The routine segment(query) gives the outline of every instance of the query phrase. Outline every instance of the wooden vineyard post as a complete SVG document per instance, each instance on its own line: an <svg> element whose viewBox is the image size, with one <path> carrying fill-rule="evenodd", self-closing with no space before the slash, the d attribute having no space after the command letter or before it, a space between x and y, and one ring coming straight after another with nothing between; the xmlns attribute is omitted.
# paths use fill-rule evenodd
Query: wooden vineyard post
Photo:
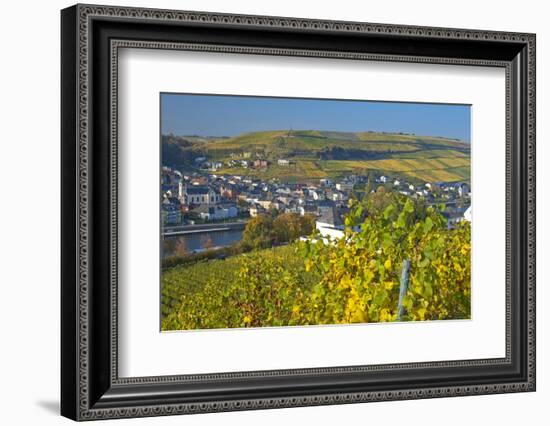
<svg viewBox="0 0 550 426"><path fill-rule="evenodd" d="M397 321L401 321L404 313L404 308L403 303L407 292L409 279L410 259L404 259L403 263L400 281L400 290L399 295L398 306Z"/></svg>

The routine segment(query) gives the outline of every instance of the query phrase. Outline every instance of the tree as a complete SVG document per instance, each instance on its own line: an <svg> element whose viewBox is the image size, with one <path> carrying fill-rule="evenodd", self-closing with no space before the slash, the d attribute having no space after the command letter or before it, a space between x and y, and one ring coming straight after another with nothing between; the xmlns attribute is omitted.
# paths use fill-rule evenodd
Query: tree
<svg viewBox="0 0 550 426"><path fill-rule="evenodd" d="M163 246L163 252L165 253L169 253L172 255L176 254L175 251L176 241L172 238L164 237L162 242Z"/></svg>
<svg viewBox="0 0 550 426"><path fill-rule="evenodd" d="M273 222L273 234L275 238L279 242L287 242L292 241L296 239L300 236L301 232L301 227L300 216L294 213L283 213L275 218Z"/></svg>
<svg viewBox="0 0 550 426"><path fill-rule="evenodd" d="M367 182L365 188L365 193L368 197L368 194L370 194L373 188L374 181L374 177L372 172L369 171L367 178Z"/></svg>
<svg viewBox="0 0 550 426"><path fill-rule="evenodd" d="M237 206L242 209L246 207L248 204L244 199L238 198L237 201Z"/></svg>
<svg viewBox="0 0 550 426"><path fill-rule="evenodd" d="M315 215L311 213L306 213L304 216L300 217L301 231L301 235L299 236L306 236L310 235L315 231L316 227L316 219L317 219Z"/></svg>
<svg viewBox="0 0 550 426"><path fill-rule="evenodd" d="M365 194L365 198L363 199L363 203L369 212L378 213L382 211L393 201L394 195L383 186L379 186L375 192Z"/></svg>
<svg viewBox="0 0 550 426"><path fill-rule="evenodd" d="M210 235L206 235L201 238L201 247L206 250L208 250L214 247L214 243Z"/></svg>
<svg viewBox="0 0 550 426"><path fill-rule="evenodd" d="M187 254L188 254L188 249L185 237L180 237L182 238L178 238L173 251L175 256L183 256Z"/></svg>
<svg viewBox="0 0 550 426"><path fill-rule="evenodd" d="M283 213L276 217L273 222L273 235L277 242L281 243L294 241L303 236L311 235L315 229L315 223L316 219L315 215L308 213L303 216L301 216L295 213Z"/></svg>
<svg viewBox="0 0 550 426"><path fill-rule="evenodd" d="M250 249L258 249L270 247L272 242L273 221L270 216L262 214L255 217L249 220L243 232L243 244Z"/></svg>
<svg viewBox="0 0 550 426"><path fill-rule="evenodd" d="M273 220L274 219L279 215L279 210L275 208L271 208L269 211L269 214Z"/></svg>

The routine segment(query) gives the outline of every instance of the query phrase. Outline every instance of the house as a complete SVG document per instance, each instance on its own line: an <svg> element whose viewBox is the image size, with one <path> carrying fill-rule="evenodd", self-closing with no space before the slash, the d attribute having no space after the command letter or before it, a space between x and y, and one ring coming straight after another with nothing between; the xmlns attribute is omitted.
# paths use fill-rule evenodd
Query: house
<svg viewBox="0 0 550 426"><path fill-rule="evenodd" d="M468 184L466 183L458 183L457 186L458 195L461 197L465 197L470 195L470 189Z"/></svg>
<svg viewBox="0 0 550 426"><path fill-rule="evenodd" d="M181 222L181 205L178 199L174 197L165 197L162 203L161 207L161 211L162 221L163 225L179 225Z"/></svg>
<svg viewBox="0 0 550 426"><path fill-rule="evenodd" d="M238 216L238 210L235 204L231 203L227 203L222 205L210 205L204 204L200 206L193 210L193 213L198 214L201 219L208 221L219 220L223 220L236 217Z"/></svg>
<svg viewBox="0 0 550 426"><path fill-rule="evenodd" d="M253 164L255 168L267 168L269 164L268 160L258 159L254 161Z"/></svg>
<svg viewBox="0 0 550 426"><path fill-rule="evenodd" d="M352 191L354 186L355 185L351 182L344 181L336 184L336 189L340 191Z"/></svg>
<svg viewBox="0 0 550 426"><path fill-rule="evenodd" d="M308 189L308 194L312 199L316 201L323 200L325 199L325 195L323 191L321 190L314 190L310 189L309 191Z"/></svg>
<svg viewBox="0 0 550 426"><path fill-rule="evenodd" d="M190 181L191 185L198 186L206 185L208 184L208 180L206 177L202 176L194 176Z"/></svg>
<svg viewBox="0 0 550 426"><path fill-rule="evenodd" d="M257 200L257 204L261 206L264 210L269 210L272 206L272 200Z"/></svg>
<svg viewBox="0 0 550 426"><path fill-rule="evenodd" d="M196 185L190 186L185 186L183 193L183 202L186 204L205 204L209 205L212 204L216 204L220 202L220 194L208 186Z"/></svg>
<svg viewBox="0 0 550 426"><path fill-rule="evenodd" d="M333 186L334 183L333 182L331 179L323 178L324 179L320 179L320 184L323 186L329 186L327 187Z"/></svg>
<svg viewBox="0 0 550 426"><path fill-rule="evenodd" d="M257 204L253 204L251 207L250 206L249 213L251 217L255 217L261 214L265 213L265 211L261 206Z"/></svg>
<svg viewBox="0 0 550 426"><path fill-rule="evenodd" d="M312 214L317 215L318 210L316 205L312 204L303 204L305 205L300 205L297 209L297 213L303 216L306 214Z"/></svg>
<svg viewBox="0 0 550 426"><path fill-rule="evenodd" d="M290 165L290 161L287 159L278 159L278 165L281 166L288 166Z"/></svg>
<svg viewBox="0 0 550 426"><path fill-rule="evenodd" d="M161 174L161 185L162 193L168 195L172 197L177 197L181 199L183 192L183 179L182 175L179 171L171 169L167 167L162 167Z"/></svg>
<svg viewBox="0 0 550 426"><path fill-rule="evenodd" d="M348 198L345 193L337 191L332 192L332 193L330 198L334 201L346 201Z"/></svg>
<svg viewBox="0 0 550 426"><path fill-rule="evenodd" d="M464 213L463 218L465 220L469 222L473 221L472 220L472 208L473 207L469 206Z"/></svg>
<svg viewBox="0 0 550 426"><path fill-rule="evenodd" d="M455 225L464 220L467 220L466 217L468 215L471 222L471 206L466 207L451 207L446 209L442 214L446 218L447 222L447 227L450 229L454 228ZM468 214L466 212L469 210Z"/></svg>
<svg viewBox="0 0 550 426"><path fill-rule="evenodd" d="M234 186L226 185L222 185L220 188L220 196L226 199L235 199L239 196L239 191L236 190Z"/></svg>
<svg viewBox="0 0 550 426"><path fill-rule="evenodd" d="M320 211L320 215L316 221L316 228L324 238L334 239L338 239L344 237L344 225L337 211L336 207L334 205L328 206L319 209Z"/></svg>
<svg viewBox="0 0 550 426"><path fill-rule="evenodd" d="M276 210L280 210L284 209L285 205L277 199L274 199L271 204L271 208Z"/></svg>

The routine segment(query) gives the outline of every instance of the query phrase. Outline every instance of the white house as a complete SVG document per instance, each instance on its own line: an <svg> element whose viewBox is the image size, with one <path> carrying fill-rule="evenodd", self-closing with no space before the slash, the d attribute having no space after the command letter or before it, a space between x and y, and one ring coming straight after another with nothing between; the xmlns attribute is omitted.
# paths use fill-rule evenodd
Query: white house
<svg viewBox="0 0 550 426"><path fill-rule="evenodd" d="M210 221L215 220L222 220L237 217L238 213L238 210L236 206L232 204L226 205L219 205L215 206L203 205L194 210L204 220Z"/></svg>
<svg viewBox="0 0 550 426"><path fill-rule="evenodd" d="M471 222L472 220L472 208L470 205L464 213L463 217L465 221Z"/></svg>
<svg viewBox="0 0 550 426"><path fill-rule="evenodd" d="M331 200L336 202L339 201L346 201L348 198L346 194L342 192L337 191L333 191L331 195Z"/></svg>
<svg viewBox="0 0 550 426"><path fill-rule="evenodd" d="M340 182L336 184L336 189L340 191L352 191L354 186L355 185L351 182Z"/></svg>
<svg viewBox="0 0 550 426"><path fill-rule="evenodd" d="M337 239L341 239L344 235L344 225L336 211L335 206L330 208L324 209L321 212L321 216L317 219L316 224L316 228L324 238Z"/></svg>
<svg viewBox="0 0 550 426"><path fill-rule="evenodd" d="M249 213L251 217L255 217L265 212L265 211L260 205L254 204L250 207L249 212Z"/></svg>
<svg viewBox="0 0 550 426"><path fill-rule="evenodd" d="M470 189L468 184L466 183L462 183L458 184L458 193L460 197L465 197L469 195L470 193Z"/></svg>

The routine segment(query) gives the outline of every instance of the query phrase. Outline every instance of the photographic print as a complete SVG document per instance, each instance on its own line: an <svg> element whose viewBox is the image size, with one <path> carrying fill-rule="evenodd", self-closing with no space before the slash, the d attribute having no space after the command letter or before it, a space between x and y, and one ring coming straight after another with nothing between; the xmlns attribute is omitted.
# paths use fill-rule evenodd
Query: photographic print
<svg viewBox="0 0 550 426"><path fill-rule="evenodd" d="M162 331L324 325L410 321L457 320L471 319L471 174L470 105L331 99L316 99L198 94L160 93L160 151L161 327Z"/></svg>

